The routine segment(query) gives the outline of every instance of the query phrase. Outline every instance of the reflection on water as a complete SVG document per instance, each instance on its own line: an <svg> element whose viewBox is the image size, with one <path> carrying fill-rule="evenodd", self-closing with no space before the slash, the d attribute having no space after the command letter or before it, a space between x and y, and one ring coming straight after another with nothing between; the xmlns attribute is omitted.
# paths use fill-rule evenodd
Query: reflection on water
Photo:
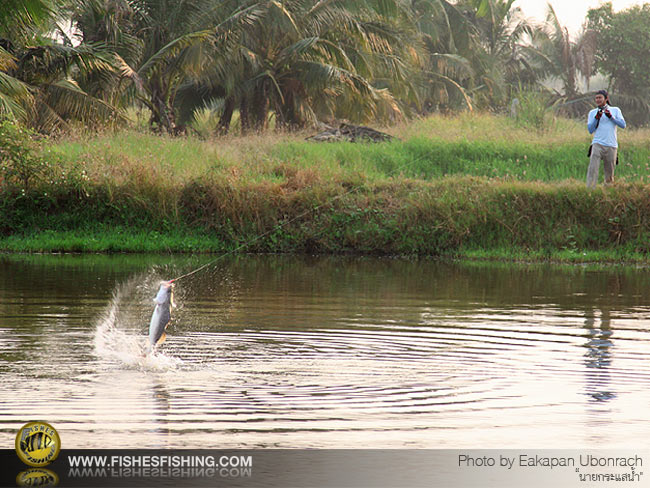
<svg viewBox="0 0 650 488"><path fill-rule="evenodd" d="M142 350L158 281L180 275L211 258L119 256L13 256L0 259L0 441L10 446L20 424L37 419L50 422L60 431L65 447L173 447L212 448L241 447L620 447L644 443L650 432L644 409L650 400L649 332L650 272L646 269L443 263L425 260L261 256L231 259L179 283L168 339L156 355L143 357Z"/></svg>
<svg viewBox="0 0 650 488"><path fill-rule="evenodd" d="M589 395L596 401L606 401L613 398L617 395L610 390L611 386L609 371L611 364L611 349L613 344L611 340L612 332L610 323L611 321L610 311L607 309L603 309L597 325L594 310L589 310L585 317L585 329L587 329L587 336L588 340L585 345L587 349L585 365L593 370L588 373L587 378L587 390Z"/></svg>

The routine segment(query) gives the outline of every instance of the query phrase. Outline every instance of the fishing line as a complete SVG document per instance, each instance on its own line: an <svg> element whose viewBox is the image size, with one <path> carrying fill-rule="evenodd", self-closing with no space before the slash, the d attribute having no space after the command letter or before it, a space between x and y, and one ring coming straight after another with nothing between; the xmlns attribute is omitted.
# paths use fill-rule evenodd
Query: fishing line
<svg viewBox="0 0 650 488"><path fill-rule="evenodd" d="M348 195L360 187L354 187L349 190L330 199L324 203L307 210L296 216L275 226L269 230L259 235L231 250L219 256L213 260L186 274L168 281L171 282L175 282L179 280L190 276L214 264L220 259L237 252L259 240L293 222L313 212L315 212L324 206L329 205L336 200Z"/></svg>
<svg viewBox="0 0 650 488"><path fill-rule="evenodd" d="M213 260L189 272L171 280L168 281L172 283L193 275L214 264L219 260L229 255L237 252L247 247L270 234L297 220L302 218L311 213L315 212L324 207L329 205L338 199L342 198L361 188L361 185L353 187L341 194L335 196L323 203L307 210L288 220L282 222L273 227L269 230L257 236L229 251L219 256ZM396 169L401 171L413 164L424 159L427 156L421 156Z"/></svg>

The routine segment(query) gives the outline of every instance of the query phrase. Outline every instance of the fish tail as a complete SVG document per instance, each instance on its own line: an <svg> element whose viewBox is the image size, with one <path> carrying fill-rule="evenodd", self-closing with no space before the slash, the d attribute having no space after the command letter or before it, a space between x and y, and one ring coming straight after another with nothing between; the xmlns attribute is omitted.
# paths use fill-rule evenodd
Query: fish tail
<svg viewBox="0 0 650 488"><path fill-rule="evenodd" d="M152 344L151 344L149 340L147 340L147 342L144 347L143 350L143 357L145 357L152 353L154 348Z"/></svg>

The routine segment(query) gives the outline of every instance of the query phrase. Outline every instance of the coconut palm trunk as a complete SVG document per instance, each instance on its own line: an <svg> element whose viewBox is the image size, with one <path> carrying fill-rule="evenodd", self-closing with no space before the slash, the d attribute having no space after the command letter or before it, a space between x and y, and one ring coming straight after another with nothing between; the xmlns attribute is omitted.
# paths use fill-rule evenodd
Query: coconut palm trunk
<svg viewBox="0 0 650 488"><path fill-rule="evenodd" d="M159 84L155 84L150 91L150 107L151 111L150 124L151 128L155 128L160 132L165 132L169 134L175 134L176 129L174 109L170 106L164 87Z"/></svg>
<svg viewBox="0 0 650 488"><path fill-rule="evenodd" d="M229 131L231 122L235 106L235 100L234 96L230 96L225 99L224 108L219 120L217 128L217 134L222 135L226 135Z"/></svg>
<svg viewBox="0 0 650 488"><path fill-rule="evenodd" d="M248 133L251 127L250 120L250 105L248 96L244 95L241 100L239 109L240 111L240 120L241 134L244 135Z"/></svg>
<svg viewBox="0 0 650 488"><path fill-rule="evenodd" d="M256 87L253 97L253 105L252 109L254 118L253 123L254 130L258 132L262 132L266 129L267 123L267 118L269 102L266 86L263 82L260 86Z"/></svg>

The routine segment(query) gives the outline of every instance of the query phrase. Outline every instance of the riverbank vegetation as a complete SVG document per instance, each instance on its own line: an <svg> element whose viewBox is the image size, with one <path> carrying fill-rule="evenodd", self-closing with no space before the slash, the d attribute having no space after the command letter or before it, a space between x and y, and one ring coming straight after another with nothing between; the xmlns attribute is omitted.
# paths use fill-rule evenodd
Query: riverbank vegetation
<svg viewBox="0 0 650 488"><path fill-rule="evenodd" d="M144 0L6 0L0 13L0 117L13 119L44 134L74 130L76 121L92 127L123 126L129 109L146 109L149 130L179 136L212 119L212 137L236 130L240 133L263 132L269 129L300 130L322 122L393 123L432 113L476 110L507 111L515 99L522 104L532 100L565 116L583 116L591 101L590 80L599 74L599 88L609 87L616 102L634 125L647 125L650 114L649 72L644 47L650 44L650 3L614 13L611 3L589 10L583 31L570 35L550 6L545 22L529 20L512 0L286 0L282 1ZM535 123L543 125L546 114L541 110Z"/></svg>
<svg viewBox="0 0 650 488"><path fill-rule="evenodd" d="M14 251L165 251L344 252L441 255L550 256L579 260L594 257L646 259L649 234L647 193L650 159L647 124L650 110L646 62L633 47L650 43L650 4L615 13L609 3L589 11L585 31L571 37L550 8L546 22L531 22L510 0L246 1L181 0L174 3L152 0L7 0L0 13L0 249ZM595 74L605 80L631 124L621 135L620 163L613 188L584 189L588 141L583 119L592 97L588 87ZM380 144L310 143L303 139L325 123L335 125L342 121L373 124L398 138Z"/></svg>
<svg viewBox="0 0 650 488"><path fill-rule="evenodd" d="M225 252L237 249L250 252L280 252L406 254L485 257L586 260L622 259L644 261L650 240L650 147L648 130L633 130L621 133L622 154L615 186L588 191L584 184L588 139L582 124L560 118L552 130L541 132L520 128L514 119L489 115L467 114L454 117L436 116L389 129L400 140L376 144L304 142L302 133L270 134L205 141L194 137L173 138L134 131L121 131L49 141L33 159L40 162L27 189L19 178L5 178L0 207L0 248L11 251L92 251Z"/></svg>

